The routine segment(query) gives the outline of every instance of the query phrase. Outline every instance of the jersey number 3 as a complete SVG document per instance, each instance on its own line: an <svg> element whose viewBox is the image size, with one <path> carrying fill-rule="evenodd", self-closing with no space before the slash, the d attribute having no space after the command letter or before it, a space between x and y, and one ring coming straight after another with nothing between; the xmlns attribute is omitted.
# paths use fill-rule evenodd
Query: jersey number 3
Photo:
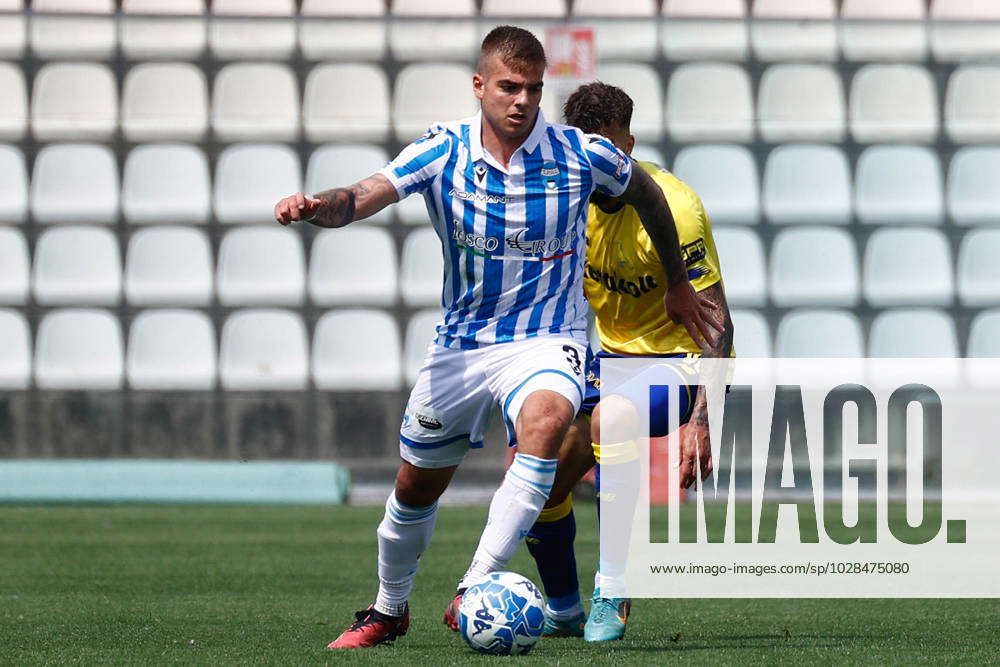
<svg viewBox="0 0 1000 667"><path fill-rule="evenodd" d="M561 348L568 354L566 358L571 364L573 372L578 376L582 374L581 361L578 350L574 347L569 345L565 345Z"/></svg>

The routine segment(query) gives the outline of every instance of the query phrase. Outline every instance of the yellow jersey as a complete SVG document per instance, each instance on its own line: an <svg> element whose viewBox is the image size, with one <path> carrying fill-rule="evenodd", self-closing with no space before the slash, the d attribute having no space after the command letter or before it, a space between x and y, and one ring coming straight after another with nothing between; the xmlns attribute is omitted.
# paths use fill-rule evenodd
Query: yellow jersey
<svg viewBox="0 0 1000 667"><path fill-rule="evenodd" d="M634 208L626 205L613 213L607 213L591 203L588 216L584 290L596 317L597 329L603 350L617 354L634 355L701 354L683 325L673 323L666 315L663 304L666 280L659 257ZM662 189L674 218L690 282L697 292L721 281L720 265L709 219L699 198L686 184L654 163L637 162Z"/></svg>

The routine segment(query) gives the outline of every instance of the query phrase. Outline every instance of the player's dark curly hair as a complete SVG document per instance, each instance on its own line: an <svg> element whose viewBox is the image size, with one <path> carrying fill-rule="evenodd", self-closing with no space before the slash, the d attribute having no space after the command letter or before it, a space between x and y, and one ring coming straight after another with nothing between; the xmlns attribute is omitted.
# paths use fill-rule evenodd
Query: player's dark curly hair
<svg viewBox="0 0 1000 667"><path fill-rule="evenodd" d="M569 97L564 106L564 114L567 124L577 127L587 133L597 133L600 129L616 125L629 131L633 108L633 101L622 89L599 81L595 81L581 86Z"/></svg>
<svg viewBox="0 0 1000 667"><path fill-rule="evenodd" d="M503 25L495 28L489 32L483 40L480 51L479 68L481 73L486 61L490 56L498 55L503 63L515 70L519 71L540 66L545 67L547 62L543 46L531 32L515 26Z"/></svg>

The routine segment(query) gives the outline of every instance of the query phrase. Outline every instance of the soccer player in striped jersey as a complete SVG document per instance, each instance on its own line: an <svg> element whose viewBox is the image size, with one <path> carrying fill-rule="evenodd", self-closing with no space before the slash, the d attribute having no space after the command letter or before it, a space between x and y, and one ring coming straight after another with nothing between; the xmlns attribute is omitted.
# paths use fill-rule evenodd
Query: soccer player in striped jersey
<svg viewBox="0 0 1000 667"><path fill-rule="evenodd" d="M468 450L481 447L492 405L500 404L510 440L520 449L491 502L488 521L460 589L477 582L493 571L502 570L542 509L554 481L559 448L584 396L586 306L582 286L587 200L595 190L635 205L663 261L668 283L666 305L697 337L713 338L714 306L696 295L688 280L672 218L658 186L607 139L546 121L539 109L546 61L542 46L529 31L504 25L489 32L482 44L478 69L471 84L482 110L472 118L436 124L376 174L353 185L307 196L300 192L277 203L274 216L284 225L302 219L323 227L339 227L371 215L406 196L421 193L442 245L445 269L442 299L443 313L403 415L399 439L402 461L378 531L378 596L329 647L334 649L367 647L395 640L409 629L408 599L420 556L431 540L439 497Z"/></svg>
<svg viewBox="0 0 1000 667"><path fill-rule="evenodd" d="M599 402L601 385L600 359L624 356L673 357L730 357L733 332L710 222L698 196L680 180L654 163L637 162L634 169L648 174L665 195L676 224L688 276L698 293L716 304L724 320L724 334L704 347L668 318L660 306L665 280L658 251L633 208L596 191L592 196L587 226L588 243L584 285L587 298L594 311L601 349L588 360L586 399L560 453L559 471L545 508L525 540L538 566L548 600L546 636L583 636L589 641L603 641L623 637L631 601L601 591L621 585L610 563L599 565L589 618L585 617L580 598L573 545L576 528L572 510L571 488L595 463L599 497L627 509L636 499L639 485L623 483L639 474L635 441L607 443L600 439L600 414L603 407L606 419L614 419L611 404L621 398L605 386L607 399ZM622 89L599 82L583 85L565 103L567 123L610 139L621 151L631 154L635 141L629 130L633 102ZM690 387L680 395L678 423L682 424L680 485L684 488L693 483L699 464L703 476L710 473L712 464L705 390ZM666 393L650 395L650 437L664 436L669 429ZM620 474L607 475L602 488L600 468L614 465ZM681 378L682 385L699 383ZM615 414L628 414L627 406Z"/></svg>

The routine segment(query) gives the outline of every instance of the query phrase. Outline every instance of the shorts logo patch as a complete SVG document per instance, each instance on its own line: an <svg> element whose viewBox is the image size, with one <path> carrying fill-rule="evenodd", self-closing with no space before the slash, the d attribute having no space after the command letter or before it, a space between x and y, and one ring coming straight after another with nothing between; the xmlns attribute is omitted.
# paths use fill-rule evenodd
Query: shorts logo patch
<svg viewBox="0 0 1000 667"><path fill-rule="evenodd" d="M420 414L416 414L417 422L423 427L430 430L438 430L442 428L443 424L436 418Z"/></svg>

